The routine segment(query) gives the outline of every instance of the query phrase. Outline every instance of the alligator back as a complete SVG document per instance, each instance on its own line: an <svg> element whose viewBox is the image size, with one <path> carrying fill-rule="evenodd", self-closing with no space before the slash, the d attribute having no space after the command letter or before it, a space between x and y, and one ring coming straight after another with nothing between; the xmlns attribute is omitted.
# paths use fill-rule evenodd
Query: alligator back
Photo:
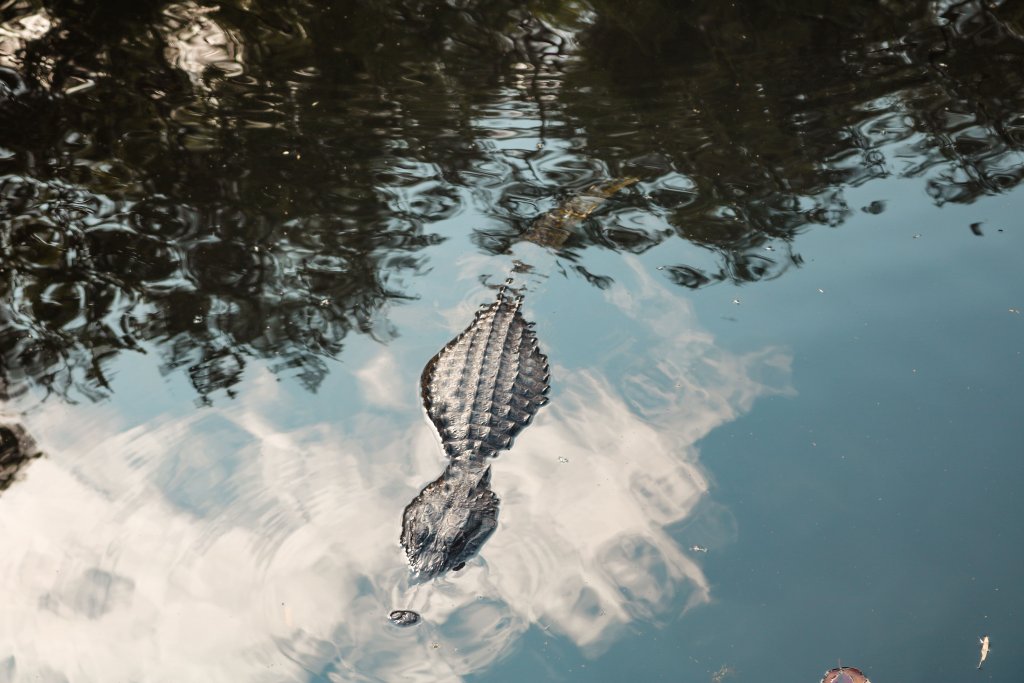
<svg viewBox="0 0 1024 683"><path fill-rule="evenodd" d="M521 299L504 286L499 289L496 301L479 309L472 323L432 358L425 368L421 380L422 397L428 415L441 437L446 454L451 458L484 459L510 447L515 437L530 421L538 409L547 402L549 372L547 358L539 349L532 323L528 323L520 313Z"/></svg>

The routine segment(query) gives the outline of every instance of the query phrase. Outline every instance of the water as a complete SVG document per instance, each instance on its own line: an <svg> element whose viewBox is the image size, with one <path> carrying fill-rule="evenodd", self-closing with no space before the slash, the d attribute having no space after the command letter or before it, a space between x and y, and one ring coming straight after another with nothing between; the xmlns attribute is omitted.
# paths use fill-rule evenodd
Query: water
<svg viewBox="0 0 1024 683"><path fill-rule="evenodd" d="M143 3L97 7L15 0L0 6L0 385L3 424L23 426L44 457L0 456L1 681L213 680L294 681L652 681L819 680L827 668L856 665L877 682L1009 677L1021 664L1021 486L1024 275L1020 273L1024 15L1006 3L851 3L824 16L817 4L523 3ZM423 414L418 388L421 369L511 274L525 291L523 310L552 365L550 403L493 466L492 487L502 500L498 529L464 570L415 586L398 542L403 507L445 467L441 449ZM520 241L535 220L594 183L631 176L640 180L610 197L559 245ZM391 610L416 610L423 621L406 629L388 622ZM979 636L989 634L993 653L978 673Z"/></svg>

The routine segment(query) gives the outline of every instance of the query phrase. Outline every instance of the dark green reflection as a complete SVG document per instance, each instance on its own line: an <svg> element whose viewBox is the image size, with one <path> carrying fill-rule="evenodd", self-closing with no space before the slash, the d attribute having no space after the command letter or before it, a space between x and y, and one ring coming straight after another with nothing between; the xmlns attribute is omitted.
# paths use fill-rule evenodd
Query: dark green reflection
<svg viewBox="0 0 1024 683"><path fill-rule="evenodd" d="M0 493L7 489L22 475L24 470L32 460L42 455L29 435L19 425L0 423Z"/></svg>
<svg viewBox="0 0 1024 683"><path fill-rule="evenodd" d="M123 351L156 347L166 370L182 369L203 398L237 385L250 359L260 357L315 390L351 330L390 338L383 305L412 295L396 282L426 270L426 248L444 238L435 226L470 206L491 220L475 227L474 242L486 252L505 253L538 216L580 189L613 176L638 176L641 182L556 247L572 272L601 288L615 283L587 262L590 249L638 253L678 238L697 246L704 259L664 264L664 275L683 287L773 279L800 262L796 237L811 226L839 226L853 210L884 211L884 203L849 207L843 189L889 175L922 177L935 203L964 202L1017 185L1021 177L1023 46L1020 9L979 3L853 2L823 10L819 2L607 2L218 2L39 2L15 0L0 10L0 392L10 395L33 383L57 393L102 397L108 390L105 360ZM526 129L539 143L512 144Z"/></svg>

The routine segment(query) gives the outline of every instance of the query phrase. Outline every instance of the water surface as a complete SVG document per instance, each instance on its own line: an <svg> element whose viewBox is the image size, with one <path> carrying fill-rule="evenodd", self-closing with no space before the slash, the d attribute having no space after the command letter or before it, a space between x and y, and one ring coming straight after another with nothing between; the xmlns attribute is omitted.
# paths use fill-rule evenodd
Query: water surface
<svg viewBox="0 0 1024 683"><path fill-rule="evenodd" d="M45 457L0 461L0 582L6 597L0 624L0 681L212 680L423 681L819 680L826 668L853 664L877 681L920 681L970 676L1003 678L1021 664L1021 486L1024 275L1020 274L1024 16L1010 3L853 3L824 15L815 3L555 3L218 3L114 3L86 9L74 3L15 0L0 7L0 389L3 423L22 425ZM524 309L552 366L550 403L493 466L493 487L502 500L499 528L465 570L413 587L399 541L402 507L445 466L417 393L421 368L510 274L525 291ZM558 245L522 241L533 221L593 183L632 175L640 180L611 197ZM423 623L400 630L386 620L391 609L416 609ZM992 657L977 673L978 636L992 636Z"/></svg>

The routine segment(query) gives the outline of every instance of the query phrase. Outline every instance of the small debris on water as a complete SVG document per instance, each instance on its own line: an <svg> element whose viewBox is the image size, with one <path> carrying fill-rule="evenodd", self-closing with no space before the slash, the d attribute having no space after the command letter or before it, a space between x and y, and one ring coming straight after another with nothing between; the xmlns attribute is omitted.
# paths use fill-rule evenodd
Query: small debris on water
<svg viewBox="0 0 1024 683"><path fill-rule="evenodd" d="M522 273L529 273L534 271L534 267L526 263L517 259L513 259L513 272Z"/></svg>
<svg viewBox="0 0 1024 683"><path fill-rule="evenodd" d="M435 641L431 643L431 647L434 649L439 649L441 644Z"/></svg>
<svg viewBox="0 0 1024 683"><path fill-rule="evenodd" d="M1016 307L1012 307L1008 309L1008 313L1009 312L1013 314L1019 314L1021 313L1021 309Z"/></svg>
<svg viewBox="0 0 1024 683"><path fill-rule="evenodd" d="M976 669L982 669L983 665L987 658L990 652L990 639L988 635L984 635L979 639L980 651L980 658Z"/></svg>
<svg viewBox="0 0 1024 683"><path fill-rule="evenodd" d="M734 298L732 301L732 303L736 305L740 305L741 302L740 301L738 298Z"/></svg>
<svg viewBox="0 0 1024 683"><path fill-rule="evenodd" d="M203 322L203 316L199 315L195 315L193 319L193 323L195 324L199 324Z"/></svg>
<svg viewBox="0 0 1024 683"><path fill-rule="evenodd" d="M921 235L920 233L916 233L913 235L913 239L918 239L922 236Z"/></svg>
<svg viewBox="0 0 1024 683"><path fill-rule="evenodd" d="M734 669L728 665L724 665L712 675L712 683L720 683L728 677L732 676L736 673Z"/></svg>
<svg viewBox="0 0 1024 683"><path fill-rule="evenodd" d="M326 298L324 298L320 300L319 305L322 307L326 307L330 305L330 299Z"/></svg>
<svg viewBox="0 0 1024 683"><path fill-rule="evenodd" d="M824 289L822 288L818 288L817 291L822 294L824 293Z"/></svg>
<svg viewBox="0 0 1024 683"><path fill-rule="evenodd" d="M703 553L708 553L708 548L702 545L694 544L689 547L692 552Z"/></svg>
<svg viewBox="0 0 1024 683"><path fill-rule="evenodd" d="M389 621L393 624L400 627L405 627L412 626L420 622L421 617L417 612L410 610L394 610L389 615Z"/></svg>
<svg viewBox="0 0 1024 683"><path fill-rule="evenodd" d="M569 461L566 457L562 456L561 455L558 459L559 462L563 464L565 464L569 462Z"/></svg>
<svg viewBox="0 0 1024 683"><path fill-rule="evenodd" d="M982 222L975 222L970 225L970 228L973 234L977 236L983 236L983 233L981 229Z"/></svg>

